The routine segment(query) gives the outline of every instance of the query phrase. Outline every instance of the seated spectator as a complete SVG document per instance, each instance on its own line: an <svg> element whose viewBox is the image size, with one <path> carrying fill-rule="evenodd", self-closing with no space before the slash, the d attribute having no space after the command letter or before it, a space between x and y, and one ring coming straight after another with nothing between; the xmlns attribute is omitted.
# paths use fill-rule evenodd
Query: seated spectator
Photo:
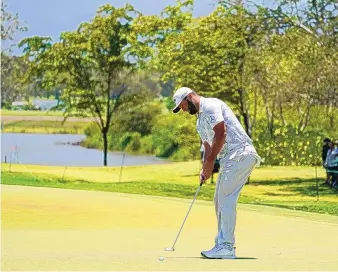
<svg viewBox="0 0 338 272"><path fill-rule="evenodd" d="M327 138L326 137L323 141L322 154L322 164L326 171L326 180L324 184L330 185L328 184L330 184L329 180L330 182L330 176L328 172L327 171L327 167L325 167L325 163L328 151L330 149L329 144L330 141L331 143L331 140Z"/></svg>
<svg viewBox="0 0 338 272"><path fill-rule="evenodd" d="M329 175L329 180L328 180L330 187L337 186L338 168L338 150L334 143L331 141L330 140L329 145L330 149L328 150L326 159L324 164L327 169L327 171Z"/></svg>

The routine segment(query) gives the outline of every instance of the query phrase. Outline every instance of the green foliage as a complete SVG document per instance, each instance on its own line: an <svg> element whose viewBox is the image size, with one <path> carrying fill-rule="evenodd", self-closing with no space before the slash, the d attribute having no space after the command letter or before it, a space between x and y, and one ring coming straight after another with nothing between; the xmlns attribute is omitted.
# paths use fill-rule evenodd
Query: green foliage
<svg viewBox="0 0 338 272"><path fill-rule="evenodd" d="M198 19L182 20L187 17L185 12L178 5L175 13L164 14L159 19L151 16L141 18L143 23L149 27L141 30L148 39L155 39L157 56L153 61L153 65L163 72L162 80L167 81L175 79L176 86L188 86L203 95L218 97L229 102L234 105L236 110L243 117L245 130L251 137L252 125L251 114L249 108L251 102L249 94L251 90L249 86L254 67L247 64L248 57L257 53L256 45L264 38L264 34L268 31L265 26L266 21L263 15L259 13L254 13L240 5L227 8L219 6L209 15ZM169 19L181 26L180 30L169 28L165 23ZM183 20L184 24L178 24ZM163 38L157 40L159 36Z"/></svg>
<svg viewBox="0 0 338 272"><path fill-rule="evenodd" d="M4 104L4 103L11 104L17 97L21 97L26 96L27 92L29 88L29 84L25 83L22 79L23 79L27 69L27 65L24 61L23 57L10 56L10 55L3 51L1 51L1 103Z"/></svg>
<svg viewBox="0 0 338 272"><path fill-rule="evenodd" d="M116 151L126 151L136 153L140 152L143 153L152 154L153 148L150 134L156 121L156 117L162 113L164 109L162 104L157 101L147 101L147 96L142 96L142 94L138 94L137 99L130 100L124 103L124 107L120 112L115 115L113 124L108 134L109 144L109 150ZM91 147L102 148L102 143L100 143L100 132L95 125L91 125L85 132L87 137L83 144L84 146ZM142 100L142 104L138 102Z"/></svg>
<svg viewBox="0 0 338 272"><path fill-rule="evenodd" d="M319 164L315 159L323 137L334 136L338 113L338 80L337 76L338 54L336 29L337 21L337 6L333 0L317 1L278 1L275 9L253 4L250 8L243 3L232 4L228 1L218 1L217 7L207 16L196 18L192 16L193 0L181 0L174 5L166 6L160 16L146 16L136 12L129 4L122 8L116 8L108 4L101 7L91 21L81 24L76 31L61 33L61 41L52 44L49 37L34 37L25 39L21 42L29 68L26 74L40 81L42 86L50 89L61 88L67 114L95 117L99 131L91 128L86 132L88 137L84 145L111 150L153 153L157 156L180 160L199 157L199 142L193 118L186 115L176 115L168 114L174 106L171 97L172 90L183 85L193 88L202 95L217 97L227 102L239 117L249 136L253 138L260 154L268 165L308 165ZM153 99L160 92L164 95L163 106ZM135 67L148 69L138 70L135 74ZM138 62L132 63L130 57Z"/></svg>
<svg viewBox="0 0 338 272"><path fill-rule="evenodd" d="M104 153L103 164L107 166L108 138L108 132L112 124L113 116L122 106L124 102L133 99L135 92L129 89L126 82L134 70L135 65L128 60L133 53L133 48L128 40L133 36L131 26L134 17L137 13L132 6L128 4L122 8L116 8L108 3L100 7L91 21L82 23L76 31L61 32L60 41L51 45L51 37L37 37L27 38L19 42L25 53L25 58L30 61L29 71L26 78L41 78L43 87L50 89L64 85L61 97L65 110L65 117L71 113L83 117L95 117L95 121L101 133Z"/></svg>
<svg viewBox="0 0 338 272"><path fill-rule="evenodd" d="M30 111L39 111L39 109L35 106L31 104L26 104L28 105L18 106L11 106L10 109L15 111L19 110Z"/></svg>
<svg viewBox="0 0 338 272"><path fill-rule="evenodd" d="M1 101L1 109L4 110L4 109L7 110L11 110L12 108L12 107L11 103L10 103L6 101Z"/></svg>
<svg viewBox="0 0 338 272"><path fill-rule="evenodd" d="M120 148L123 150L125 149L132 140L132 134L128 133L127 133L123 134L123 135L120 140L119 147Z"/></svg>
<svg viewBox="0 0 338 272"><path fill-rule="evenodd" d="M90 124L84 131L85 135L87 136L85 140L81 143L81 145L88 148L92 148L103 149L103 145L101 133L96 124Z"/></svg>
<svg viewBox="0 0 338 272"><path fill-rule="evenodd" d="M276 126L272 136L267 130L260 130L257 134L257 138L254 143L258 153L264 160L262 164L266 165L289 166L320 165L321 163L321 150L322 142L324 138L334 134L333 131L326 133L322 131L308 131L301 133L299 133L297 128L290 125L288 126Z"/></svg>
<svg viewBox="0 0 338 272"><path fill-rule="evenodd" d="M171 96L169 97L165 97L163 100L165 106L168 110L170 113L175 106L175 103L172 97Z"/></svg>
<svg viewBox="0 0 338 272"><path fill-rule="evenodd" d="M303 4L298 1L281 1L275 10L249 2L250 8L241 3L231 5L229 1L220 1L216 9L206 16L195 19L189 16L181 4L177 4L174 13L167 12L173 8L165 9L161 16L143 16L137 19L137 29L154 52L151 65L162 72L164 81L175 80L176 87L189 86L203 95L218 97L234 106L236 113L240 115L247 133L252 136L258 112L262 108L266 113L266 121L272 134L276 120L282 120L284 126L290 123L286 116L288 109L293 109L293 113L297 112L298 131L306 131L310 118L309 114L316 105L323 105L327 107L326 118L330 118L332 127L334 123L333 107L338 107L337 92L337 36L334 30L337 23L337 7L332 0L320 1L309 1Z"/></svg>
<svg viewBox="0 0 338 272"><path fill-rule="evenodd" d="M165 113L158 115L158 111L161 107L156 103L144 104L144 107L137 107L136 116L138 112L141 114L149 109L152 113L151 107L154 107L156 114L151 116L145 115L138 121L146 127L152 128L146 134L142 134L142 126L133 126L133 121L134 115L120 115L121 119L116 119L114 124L109 134L109 150L122 151L126 151L134 153L153 154L159 157L168 158L175 160L199 159L200 140L195 127L195 117L183 113L179 114ZM316 122L310 123L308 129L303 132L299 131L298 125L296 121L291 122L291 124L286 126L279 122L274 125L272 132L267 128L263 118L260 118L257 122L256 128L254 134L255 139L254 144L259 154L264 160L262 165L293 166L320 165L322 140L326 137L337 138L334 131L329 125L329 121L325 122ZM86 140L87 146L91 147L102 148L102 144L100 141L99 132L95 127L91 127L92 131L86 130L87 139ZM318 120L324 120L324 113L316 112Z"/></svg>
<svg viewBox="0 0 338 272"><path fill-rule="evenodd" d="M23 32L27 30L27 27L22 25L22 24L19 20L19 16L17 13L15 14L7 10L7 6L5 3L5 1L1 1L1 40L4 41L13 40L14 36L17 32Z"/></svg>
<svg viewBox="0 0 338 272"><path fill-rule="evenodd" d="M140 143L140 147L139 152L143 154L154 154L154 149L153 144L152 135L149 135L142 137Z"/></svg>
<svg viewBox="0 0 338 272"><path fill-rule="evenodd" d="M120 151L125 151L133 153L139 153L154 154L159 157L169 158L175 160L186 160L199 158L200 154L200 141L195 128L195 117L182 114L172 114L164 113L158 114L161 109L163 110L163 106L159 106L156 102L152 104L147 104L142 107L136 108L135 114L140 113L145 119L140 119L140 125L133 125L135 115L119 115L109 133L109 150ZM83 144L84 146L91 147L102 148L102 143L100 142L99 131L92 125L84 131L87 137ZM141 113L146 113L145 116ZM143 129L148 127L148 130Z"/></svg>
<svg viewBox="0 0 338 272"><path fill-rule="evenodd" d="M195 117L191 116L187 116L182 114L163 114L157 118L157 121L153 128L152 133L153 146L155 151L154 152L156 156L161 157L169 158L175 160L180 160L195 159L199 157L200 141L195 128Z"/></svg>
<svg viewBox="0 0 338 272"><path fill-rule="evenodd" d="M136 132L143 136L150 134L155 121L155 117L159 115L163 111L163 107L160 103L155 101L153 102L148 102L144 100L147 98L140 98L138 102L133 100L130 104L125 104L124 108L115 116L114 123L114 127L118 127L121 132Z"/></svg>
<svg viewBox="0 0 338 272"><path fill-rule="evenodd" d="M125 140L124 144L124 150L130 153L138 152L141 146L141 134L137 132L133 132L135 133L130 133L126 135L123 137L128 136L128 141L127 145Z"/></svg>

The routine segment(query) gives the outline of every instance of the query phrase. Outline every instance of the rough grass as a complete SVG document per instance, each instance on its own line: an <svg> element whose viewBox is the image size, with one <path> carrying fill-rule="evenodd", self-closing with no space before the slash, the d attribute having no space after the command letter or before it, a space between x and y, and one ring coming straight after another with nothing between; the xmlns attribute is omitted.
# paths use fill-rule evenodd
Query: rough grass
<svg viewBox="0 0 338 272"><path fill-rule="evenodd" d="M198 174L201 168L200 161L189 161L185 162L180 162L140 166L124 166L122 173L121 182L148 180L148 182L161 183L168 183L187 184L194 185L198 183ZM69 180L75 179L96 182L115 182L119 181L121 167L69 167L65 170L64 166L48 166L30 165L12 164L11 168L13 172L27 172L39 174L46 174L60 178L64 175ZM315 167L277 167L260 167L255 169L250 178L250 182L261 181L268 181L296 179L311 179L315 178ZM322 169L318 169L318 177L323 180L325 173ZM2 168L5 172L9 170L9 164L2 164ZM214 180L217 181L217 174L214 174ZM121 162L122 160L122 152L121 154Z"/></svg>
<svg viewBox="0 0 338 272"><path fill-rule="evenodd" d="M192 198L198 186L198 162L173 163L162 165L124 167L122 174L122 182L118 182L120 171L119 167L102 168L98 167L89 168L69 167L71 168L16 165L11 166L12 172L8 172L10 166L2 164L2 183L6 184L86 190L116 192L184 198ZM249 184L245 186L238 202L244 203L278 207L303 211L338 215L338 199L337 190L333 190L322 184L322 172L317 180L314 175L310 178L313 169L309 168L283 167L284 171L278 171L279 167L269 168L259 168L254 171ZM216 184L209 183L202 188L199 195L199 199L212 201ZM297 173L303 173L305 177L296 176ZM317 183L318 185L318 196L317 193Z"/></svg>

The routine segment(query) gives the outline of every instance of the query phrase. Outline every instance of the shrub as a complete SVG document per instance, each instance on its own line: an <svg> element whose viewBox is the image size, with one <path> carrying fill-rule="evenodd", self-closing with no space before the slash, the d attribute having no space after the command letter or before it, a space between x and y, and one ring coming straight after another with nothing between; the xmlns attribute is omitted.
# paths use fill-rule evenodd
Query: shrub
<svg viewBox="0 0 338 272"><path fill-rule="evenodd" d="M102 136L98 128L95 124L91 124L84 130L85 136L86 134L86 138L81 144L81 145L88 148L92 148L103 149L103 145Z"/></svg>
<svg viewBox="0 0 338 272"><path fill-rule="evenodd" d="M129 133L126 135L124 135L125 140L126 139L128 138L128 143L123 150L127 151L128 152L138 152L141 146L141 134L137 132L133 132L135 133ZM126 136L128 137L125 137Z"/></svg>
<svg viewBox="0 0 338 272"><path fill-rule="evenodd" d="M195 159L199 158L200 142L199 138L196 132L195 123L195 117L181 114L161 114L157 119L152 131L152 136L155 155L159 157L169 158L179 160Z"/></svg>
<svg viewBox="0 0 338 272"><path fill-rule="evenodd" d="M154 152L153 142L152 135L149 135L142 137L140 141L140 147L139 152L145 154L153 154Z"/></svg>

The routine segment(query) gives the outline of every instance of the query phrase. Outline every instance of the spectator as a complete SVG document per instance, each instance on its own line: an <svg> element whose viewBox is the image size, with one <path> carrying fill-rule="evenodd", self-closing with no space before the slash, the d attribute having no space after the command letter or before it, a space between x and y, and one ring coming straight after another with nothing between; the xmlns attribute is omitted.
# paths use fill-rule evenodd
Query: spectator
<svg viewBox="0 0 338 272"><path fill-rule="evenodd" d="M329 144L330 141L331 143L331 140L327 138L326 137L323 141L323 145L324 144L322 148L322 164L326 171L326 180L324 184L325 186L325 184L329 185L330 176L327 170L327 167L325 167L325 163L328 151L330 149Z"/></svg>
<svg viewBox="0 0 338 272"><path fill-rule="evenodd" d="M335 161L337 166L336 165L334 169L335 179L333 183L332 182L332 187L334 188L338 188L338 138L335 143L335 147L337 151L336 153L336 157Z"/></svg>
<svg viewBox="0 0 338 272"><path fill-rule="evenodd" d="M329 176L328 183L332 187L337 185L338 167L338 150L334 143L332 142L334 141L330 141L329 144L329 149L327 153L326 159L324 164L327 170L328 176ZM331 182L330 180L331 178Z"/></svg>

